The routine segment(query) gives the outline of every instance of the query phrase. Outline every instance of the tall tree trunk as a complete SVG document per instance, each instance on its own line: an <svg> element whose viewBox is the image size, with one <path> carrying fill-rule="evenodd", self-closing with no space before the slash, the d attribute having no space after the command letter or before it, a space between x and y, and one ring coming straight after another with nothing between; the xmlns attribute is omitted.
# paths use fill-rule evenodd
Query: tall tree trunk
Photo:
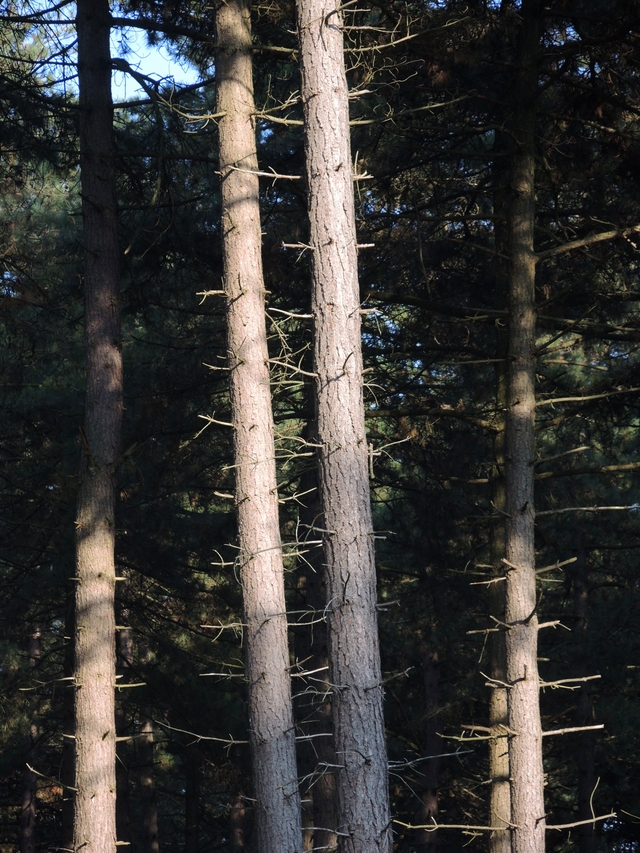
<svg viewBox="0 0 640 853"><path fill-rule="evenodd" d="M62 822L60 844L61 851L73 850L75 767L75 725L74 702L75 688L71 685L74 674L75 662L74 658L75 592L67 596L67 611L65 619L65 638L63 672L65 678L63 696L63 715L62 719L63 737L60 780L63 787L63 795L61 821Z"/></svg>
<svg viewBox="0 0 640 853"><path fill-rule="evenodd" d="M222 184L223 261L227 310L231 403L235 445L236 493L240 550L238 560L243 591L250 726L258 845L261 853L290 852L302 850L300 799L298 790L293 716L291 702L290 665L282 551L280 536L273 425L265 316L265 297L261 253L261 232L252 75L250 11L244 0L228 0L217 8L217 111L223 114L219 124L220 165Z"/></svg>
<svg viewBox="0 0 640 853"><path fill-rule="evenodd" d="M493 737L488 741L490 790L489 795L489 826L506 828L492 831L489 839L489 853L511 853L511 804L508 741L508 689L504 686L507 680L505 633L500 629L489 634L490 673L493 680L489 703L489 722ZM491 498L494 513L499 516L492 525L490 535L490 561L495 577L503 577L505 573L505 516L506 510L505 477L505 414L507 406L507 357L509 344L507 331L502 325L496 325L496 356L499 360L495 366L497 427L493 441L493 469L491 483ZM495 268L496 309L504 309L507 300L509 277L509 265L503 258L508 256L509 244L505 213L507 208L508 190L504 168L498 160L494 198L496 259ZM502 625L505 621L505 589L502 583L492 583L488 590L489 613ZM497 133L496 138L496 151L503 152L508 144L504 133Z"/></svg>
<svg viewBox="0 0 640 853"><path fill-rule="evenodd" d="M505 549L507 562L505 621L509 627L506 631L506 666L509 689L509 752L514 853L543 853L545 846L545 816L543 786L542 742L537 659L538 629L534 541L535 512L534 507L535 333L535 257L534 253L535 173L535 131L540 19L540 0L523 0L521 8L521 27L513 125L514 149L511 159L509 223L510 245L508 403L506 414L506 451L505 484L506 496Z"/></svg>
<svg viewBox="0 0 640 853"><path fill-rule="evenodd" d="M582 541L576 551L577 560L573 568L575 624L573 630L573 636L578 646L579 676L588 676L587 655L584 647L589 619L589 594L587 560L587 552ZM587 821L593 816L592 807L592 797L596 786L595 755L596 735L594 731L586 731L577 734L577 744L576 759L578 774L578 821ZM594 725L595 718L589 682L580 685L577 698L576 721L578 726ZM587 823L577 828L580 853L596 853L597 845L595 823Z"/></svg>
<svg viewBox="0 0 640 853"><path fill-rule="evenodd" d="M36 835L37 801L37 776L33 769L37 757L39 738L39 732L36 717L37 711L34 709L26 741L26 757L22 780L22 800L20 818L20 853L35 853L37 840ZM32 628L29 638L27 650L29 659L29 667L35 668L41 655L41 630L37 625Z"/></svg>
<svg viewBox="0 0 640 853"><path fill-rule="evenodd" d="M437 822L438 806L439 773L441 760L439 756L442 751L442 741L437 731L437 714L439 706L439 662L437 653L425 646L421 650L423 666L423 677L425 689L425 709L426 713L425 736L425 754L428 758L421 767L423 789L420 810L416 816L418 825L425 826ZM422 829L416 831L416 853L436 853L438 846L437 830Z"/></svg>
<svg viewBox="0 0 640 853"><path fill-rule="evenodd" d="M299 0L297 7L305 133L313 291L312 308L315 321L314 366L316 377L320 488L324 515L328 634L335 742L338 763L337 782L339 849L345 853L386 853L392 847L379 643L376 608L376 571L368 476L367 446L364 416L360 311L347 82L344 67L341 11L332 0Z"/></svg>
<svg viewBox="0 0 640 853"><path fill-rule="evenodd" d="M301 548L306 551L301 569L304 574L306 624L298 627L296 635L297 658L304 662L304 668L313 673L305 683L306 687L299 701L299 724L304 734L320 735L302 743L299 748L299 763L301 774L307 781L302 792L304 799L310 800L313 831L309 831L307 849L331 851L336 848L336 798L335 767L337 763L332 734L331 690L328 669L327 630L323 616L326 605L323 549L313 544L305 548L305 539L312 543L322 537L320 531L325 529L317 483L317 471L311 470L301 478L299 491L303 495L299 518Z"/></svg>
<svg viewBox="0 0 640 853"><path fill-rule="evenodd" d="M230 813L231 847L231 853L244 853L245 849L245 834L246 816L245 799L242 793L238 793L232 798Z"/></svg>
<svg viewBox="0 0 640 853"><path fill-rule="evenodd" d="M122 369L119 304L119 255L114 170L114 143L111 94L110 15L108 0L77 0L78 67L81 116L81 168L85 258L85 323L87 352L86 375L86 406L76 528L76 620L75 645L76 787L74 849L89 853L113 853L116 840L115 727L114 698L115 671L114 560L115 532L115 473L120 453L122 404Z"/></svg>

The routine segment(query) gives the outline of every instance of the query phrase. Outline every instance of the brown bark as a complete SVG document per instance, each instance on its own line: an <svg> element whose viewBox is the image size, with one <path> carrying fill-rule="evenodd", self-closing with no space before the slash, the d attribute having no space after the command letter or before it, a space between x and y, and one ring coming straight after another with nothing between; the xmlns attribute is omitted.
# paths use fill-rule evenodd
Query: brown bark
<svg viewBox="0 0 640 853"><path fill-rule="evenodd" d="M75 639L76 787L74 849L89 853L113 853L116 840L115 728L114 699L115 670L114 565L115 525L115 473L120 453L122 402L122 369L119 306L119 255L114 174L114 141L112 121L111 64L109 49L110 21L108 0L78 0L77 11L78 68L81 116L81 166L85 261L85 325L87 352L86 375L86 406L76 528L76 624Z"/></svg>
<svg viewBox="0 0 640 853"><path fill-rule="evenodd" d="M217 52L217 111L224 114L219 123L220 166L222 182L223 259L227 312L231 405L234 430L239 548L238 564L243 591L248 691L257 837L260 853L290 852L302 850L301 818L296 763L282 550L280 537L273 426L265 317L265 297L261 253L261 235L252 73L250 12L244 0L230 0L218 6L216 18Z"/></svg>
<svg viewBox="0 0 640 853"><path fill-rule="evenodd" d="M545 846L545 816L543 786L542 746L537 659L538 629L534 542L534 501L535 333L535 257L534 253L535 171L535 129L540 0L522 0L518 74L515 89L513 130L515 141L511 164L508 224L510 242L508 404L506 414L506 450L505 483L506 496L505 551L508 562L505 605L507 682L509 686L509 756L511 781L512 841L514 853L543 853Z"/></svg>
<svg viewBox="0 0 640 853"><path fill-rule="evenodd" d="M233 797L230 812L231 848L232 853L244 853L245 849L245 831L246 817L245 798L240 792Z"/></svg>
<svg viewBox="0 0 640 853"><path fill-rule="evenodd" d="M587 561L587 552L582 542L577 549L577 559L573 569L575 623L572 636L580 647L578 653L579 664L578 675L583 676L590 674L585 661L586 655L583 648L585 643L589 620L589 595ZM592 731L585 731L576 735L577 740L576 761L578 773L578 821L586 821L592 818L592 797L597 784L595 765L596 734ZM577 726L586 726L595 724L595 717L589 682L580 685L577 698L576 721ZM577 828L580 853L596 853L597 847L596 828L595 823L587 823Z"/></svg>
<svg viewBox="0 0 640 853"><path fill-rule="evenodd" d="M321 499L324 514L328 633L337 773L339 849L345 853L382 853L392 849L379 643L376 613L376 572L368 477L367 446L364 418L360 310L347 82L344 68L341 12L331 0L299 0L297 7L304 117L313 294L312 307L315 323L314 357Z"/></svg>
<svg viewBox="0 0 640 853"><path fill-rule="evenodd" d="M71 687L72 681L65 681L63 696L63 713L62 724L63 732L62 757L60 778L63 789L62 813L61 818L62 822L60 844L61 850L67 851L73 849L74 803L75 771L75 743L74 739L75 725L74 700L75 688ZM74 635L75 615L73 595L69 595L67 603L67 611L65 621L65 640L63 672L66 679L72 679L74 675Z"/></svg>
<svg viewBox="0 0 640 853"><path fill-rule="evenodd" d="M425 646L421 649L425 692L425 709L426 713L425 734L425 756L429 758L421 766L421 777L423 789L421 796L421 806L416 816L417 825L423 826L437 822L438 806L439 773L441 760L439 756L442 752L442 741L438 731L437 716L439 705L439 668L438 653ZM438 846L437 830L428 830L422 829L416 831L416 853L436 853Z"/></svg>
<svg viewBox="0 0 640 853"><path fill-rule="evenodd" d="M489 839L489 853L511 853L511 805L508 742L508 689L500 685L506 684L506 640L504 630L489 634L490 674L496 686L490 688L489 721L493 736L488 742L489 754L489 826L506 828L491 833ZM508 335L505 326L496 324L496 358L505 360L497 362L495 368L497 427L493 442L493 470L491 478L491 497L493 510L501 517L491 526L490 541L490 561L495 577L504 577L506 496L505 489L505 415L507 404L507 373ZM495 274L496 308L503 308L506 304L509 280L509 265L499 256L508 256L509 244L506 217L498 216L495 223L495 235L497 256ZM505 624L505 590L502 583L493 583L488 588L489 614ZM497 213L506 210L508 194L505 172L501 171L496 176L496 189L494 195L494 206ZM504 134L497 134L496 146L505 150L507 143Z"/></svg>

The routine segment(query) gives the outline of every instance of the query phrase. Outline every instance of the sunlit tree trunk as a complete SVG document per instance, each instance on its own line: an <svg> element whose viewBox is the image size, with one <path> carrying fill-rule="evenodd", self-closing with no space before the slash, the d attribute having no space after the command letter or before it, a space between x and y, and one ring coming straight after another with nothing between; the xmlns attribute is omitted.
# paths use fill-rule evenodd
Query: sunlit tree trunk
<svg viewBox="0 0 640 853"><path fill-rule="evenodd" d="M229 0L217 7L217 112L223 114L219 123L220 167L221 172L223 260L227 313L231 403L235 448L236 496L239 539L238 566L243 590L246 658L257 836L260 853L299 851L302 847L300 800L298 791L283 564L280 533L265 312L265 294L261 254L261 232L252 74L250 12L244 0Z"/></svg>
<svg viewBox="0 0 640 853"><path fill-rule="evenodd" d="M315 324L314 351L320 484L325 531L328 638L336 757L339 849L345 853L385 853L391 849L391 836L380 656L376 612L376 571L368 476L367 445L364 418L360 308L347 83L344 65L341 11L330 0L299 0L297 6L304 118L312 274L312 307Z"/></svg>
<svg viewBox="0 0 640 853"><path fill-rule="evenodd" d="M505 488L506 496L505 549L507 563L505 619L506 625L506 664L510 729L509 752L514 853L543 853L545 846L545 815L543 787L542 741L537 660L538 628L534 541L535 512L534 508L535 334L535 257L534 253L535 173L535 131L540 19L540 0L523 0L513 125L514 149L511 157L510 192L508 223L510 245L508 391L506 418Z"/></svg>
<svg viewBox="0 0 640 853"><path fill-rule="evenodd" d="M119 300L119 257L114 170L114 144L111 90L111 64L109 48L110 16L108 0L78 0L77 23L83 230L86 346L86 406L76 528L76 618L75 645L76 787L74 849L86 853L113 853L116 841L115 719L114 706L115 667L114 564L115 528L115 473L120 453L122 404L122 371Z"/></svg>
<svg viewBox="0 0 640 853"><path fill-rule="evenodd" d="M117 840L128 847L131 843L131 813L129 771L130 745L127 739L116 741L116 784L117 792L116 815ZM124 626L117 631L117 661L116 670L118 687L120 688L129 681L130 670L133 664L133 637L131 628L124 627L129 618L129 612L125 609L120 614L120 622ZM123 691L119 688L116 703L116 731L118 738L126 738L128 730L125 708L123 702Z"/></svg>

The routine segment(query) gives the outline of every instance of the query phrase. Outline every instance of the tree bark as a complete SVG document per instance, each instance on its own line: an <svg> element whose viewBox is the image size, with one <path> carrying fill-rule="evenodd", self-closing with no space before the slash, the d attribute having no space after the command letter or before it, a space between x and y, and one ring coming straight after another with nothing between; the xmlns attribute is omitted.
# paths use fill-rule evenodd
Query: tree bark
<svg viewBox="0 0 640 853"><path fill-rule="evenodd" d="M289 666L288 634L279 517L265 314L265 292L262 268L260 219L251 52L251 25L248 5L242 0L229 0L218 7L216 16L217 54L217 111L224 114L219 123L220 167L222 179L223 259L227 312L232 420L234 429L239 549L238 563L243 590L251 744L256 804L255 809L258 846L261 853L302 851L301 810L298 788Z"/></svg>
<svg viewBox="0 0 640 853"><path fill-rule="evenodd" d="M81 116L81 166L85 259L85 323L87 354L86 373L86 405L76 529L76 620L75 643L76 787L74 849L89 853L113 853L116 841L115 726L114 699L115 670L114 563L115 529L115 473L120 453L122 405L122 369L119 304L119 255L114 170L114 140L112 118L109 0L78 0L77 11L78 68Z"/></svg>
<svg viewBox="0 0 640 853"><path fill-rule="evenodd" d="M327 628L323 616L326 605L323 549L313 544L305 547L305 540L312 542L321 538L321 531L325 529L318 489L317 472L313 470L306 473L301 479L299 490L303 496L299 517L299 532L300 547L306 551L301 569L304 575L306 624L298 627L296 635L297 659L305 662L304 668L314 674L304 680L305 688L298 702L299 727L303 733L321 736L302 743L299 748L300 775L307 780L302 792L304 800L310 800L311 829L305 839L308 850L331 851L337 846L336 825L336 796L335 767L337 763L332 734L331 688L328 669Z"/></svg>
<svg viewBox="0 0 640 853"><path fill-rule="evenodd" d="M509 689L509 758L511 779L512 837L514 853L543 853L545 846L545 816L543 786L542 742L537 661L538 629L534 542L534 500L535 336L535 257L534 253L535 173L535 126L540 17L540 0L523 0L513 128L515 143L511 159L509 227L510 245L508 403L506 414L506 450L505 483L506 496L505 549L507 561L505 619L506 624L506 666Z"/></svg>
<svg viewBox="0 0 640 853"><path fill-rule="evenodd" d="M328 636L337 772L339 849L345 853L386 853L392 848L379 643L376 612L376 572L368 476L367 445L364 418L360 309L347 84L344 65L341 12L331 0L299 0L297 7L304 118L312 274L312 307L315 323L314 358L316 390L320 485L325 530Z"/></svg>
<svg viewBox="0 0 640 853"><path fill-rule="evenodd" d="M489 721L493 736L488 742L489 754L489 826L506 828L491 832L489 839L489 853L511 853L511 804L508 741L508 691L506 687L506 640L504 631L489 633L490 674L496 686L490 688ZM505 477L505 414L507 407L507 360L509 344L507 330L501 325L496 325L496 356L499 360L495 368L497 427L493 442L493 470L491 480L491 498L493 509L501 518L492 525L490 533L490 560L494 577L503 577L505 573L505 518L506 510ZM496 253L495 278L496 308L503 309L506 305L509 281L509 264L502 258L508 256L509 243L505 212L507 208L508 190L505 171L498 161L494 196ZM502 583L492 583L488 590L489 613L502 625L505 621L505 590ZM505 133L496 133L496 150L505 150L508 144Z"/></svg>
<svg viewBox="0 0 640 853"><path fill-rule="evenodd" d="M437 653L425 646L421 650L423 665L423 676L425 691L425 709L426 713L425 736L425 756L430 757L421 767L423 791L421 797L421 806L416 816L418 825L423 826L437 822L438 808L439 773L441 760L438 756L442 751L442 741L437 731L437 714L439 706L439 662ZM416 853L436 853L438 846L437 830L423 830L416 830Z"/></svg>

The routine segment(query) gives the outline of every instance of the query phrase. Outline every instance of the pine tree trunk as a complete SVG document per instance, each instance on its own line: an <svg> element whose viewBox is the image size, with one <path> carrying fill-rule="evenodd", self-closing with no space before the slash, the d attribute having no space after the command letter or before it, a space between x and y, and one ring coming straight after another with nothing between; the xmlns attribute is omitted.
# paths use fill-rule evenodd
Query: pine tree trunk
<svg viewBox="0 0 640 853"><path fill-rule="evenodd" d="M437 756L442 752L442 740L438 733L437 714L439 706L439 663L437 653L425 646L421 650L423 665L423 677L425 689L425 710L426 714L425 735L425 756L430 758L421 765L421 777L422 785L421 806L416 817L418 825L423 826L437 823L438 809L439 772L441 759ZM438 846L437 830L422 829L416 831L416 853L436 853Z"/></svg>
<svg viewBox="0 0 640 853"><path fill-rule="evenodd" d="M324 555L321 547L313 544L305 546L305 540L311 543L321 538L321 530L325 529L321 508L316 471L312 470L302 476L299 488L302 497L299 518L299 538L302 548L306 551L301 569L304 574L306 624L298 627L296 635L297 660L305 661L304 668L313 673L304 683L298 705L299 728L305 734L320 736L301 743L299 749L300 776L307 780L301 794L309 803L312 829L305 838L306 848L319 851L335 849L337 843L336 828L336 800L335 767L337 763L332 734L331 690L328 669L327 630L323 618L326 602Z"/></svg>
<svg viewBox="0 0 640 853"><path fill-rule="evenodd" d="M301 817L297 775L289 666L288 634L279 517L265 314L265 291L262 271L260 214L257 164L252 73L250 12L244 0L229 0L218 7L216 18L217 42L217 111L224 114L219 123L220 167L222 179L223 258L227 312L232 419L234 428L239 549L238 563L243 590L246 651L246 674L249 687L250 736L253 762L256 826L260 853L302 851Z"/></svg>
<svg viewBox="0 0 640 853"><path fill-rule="evenodd" d="M61 830L60 847L62 851L73 850L74 805L75 771L75 744L74 735L75 729L74 696L75 691L71 681L74 675L75 662L74 645L75 606L74 593L67 596L67 611L65 619L65 638L63 672L65 679L64 683L62 721L63 736L60 780L63 787L63 798L61 812Z"/></svg>
<svg viewBox="0 0 640 853"><path fill-rule="evenodd" d="M151 708L145 708L143 712L139 737L137 742L138 754L138 768L141 803L141 853L158 853L159 849L157 802L155 786L154 763L154 732Z"/></svg>
<svg viewBox="0 0 640 853"><path fill-rule="evenodd" d="M489 853L511 853L511 804L508 741L508 689L503 686L506 682L506 639L503 629L489 634L490 673L495 685L490 688L489 721L493 736L488 742L490 791L489 796L489 826L506 828L492 832L489 838ZM507 370L508 336L506 329L498 324L496 328L496 357L501 360L496 363L495 373L496 389L496 431L493 442L493 470L491 484L492 511L499 516L492 525L490 536L490 561L495 577L504 577L506 496L505 491L505 414L507 406ZM496 168L502 170L496 176L496 189L494 195L496 258L495 281L496 309L505 309L508 294L509 268L502 256L508 256L509 244L506 222L507 189L503 169L500 163ZM489 613L502 625L505 621L505 591L502 583L493 583L488 588ZM496 134L496 148L499 152L505 148L505 133Z"/></svg>
<svg viewBox="0 0 640 853"><path fill-rule="evenodd" d="M523 0L518 72L515 95L515 111L513 129L515 144L511 159L509 227L510 237L510 271L509 294L510 328L508 371L508 403L506 415L506 451L505 482L506 498L505 547L507 566L505 620L509 627L506 632L506 666L509 689L509 753L514 853L543 853L545 846L545 816L543 786L542 741L537 660L538 630L534 540L535 512L534 508L535 334L535 257L534 253L535 173L535 132L540 0Z"/></svg>
<svg viewBox="0 0 640 853"><path fill-rule="evenodd" d="M77 11L78 66L81 116L81 166L85 259L85 322L87 353L86 374L86 407L76 529L76 622L75 643L76 787L74 849L89 853L113 853L116 841L115 726L114 699L115 670L114 563L115 529L115 473L120 453L122 405L122 369L119 306L119 258L116 199L114 185L114 144L111 95L110 16L108 0L78 0Z"/></svg>
<svg viewBox="0 0 640 853"><path fill-rule="evenodd" d="M313 291L312 308L315 321L314 368L316 375L320 486L324 519L329 651L337 771L339 849L345 853L387 853L391 848L391 835L380 657L376 612L376 572L368 477L367 446L364 419L360 308L347 83L344 66L341 13L335 3L324 0L299 0L297 7L305 133Z"/></svg>

